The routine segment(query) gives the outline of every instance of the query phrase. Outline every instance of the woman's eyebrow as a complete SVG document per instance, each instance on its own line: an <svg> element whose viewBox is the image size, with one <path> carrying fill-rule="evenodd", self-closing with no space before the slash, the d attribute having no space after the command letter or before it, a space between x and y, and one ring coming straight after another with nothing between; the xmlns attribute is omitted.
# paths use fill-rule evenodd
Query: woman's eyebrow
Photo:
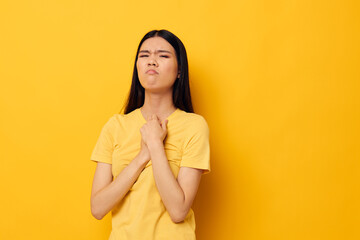
<svg viewBox="0 0 360 240"><path fill-rule="evenodd" d="M164 50L156 50L155 53L158 52L163 52L167 53L172 54L170 51ZM143 50L139 51L139 53L150 53L150 51L148 50Z"/></svg>

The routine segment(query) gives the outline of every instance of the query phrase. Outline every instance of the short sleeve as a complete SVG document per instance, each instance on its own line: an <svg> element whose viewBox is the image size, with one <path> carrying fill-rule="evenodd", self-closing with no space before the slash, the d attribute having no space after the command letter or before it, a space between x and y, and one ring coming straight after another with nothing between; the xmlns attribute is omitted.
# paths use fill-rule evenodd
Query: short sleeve
<svg viewBox="0 0 360 240"><path fill-rule="evenodd" d="M181 161L180 166L202 169L204 170L202 174L206 174L211 171L210 166L210 153L209 134L209 130L208 125L205 119L202 116L199 121L197 121L190 127L191 131L190 135L185 140L184 144L182 160Z"/></svg>
<svg viewBox="0 0 360 240"><path fill-rule="evenodd" d="M113 115L105 124L102 129L99 136L91 155L90 160L98 162L102 162L112 164L112 156L114 148L114 141L115 123L115 119Z"/></svg>

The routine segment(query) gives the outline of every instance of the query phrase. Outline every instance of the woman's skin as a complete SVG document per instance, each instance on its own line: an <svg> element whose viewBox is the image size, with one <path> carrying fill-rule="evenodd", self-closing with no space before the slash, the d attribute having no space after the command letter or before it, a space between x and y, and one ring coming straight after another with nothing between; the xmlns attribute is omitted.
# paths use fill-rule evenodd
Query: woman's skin
<svg viewBox="0 0 360 240"><path fill-rule="evenodd" d="M98 162L94 177L91 198L91 208L93 216L100 220L119 203L132 186L150 159L152 162L153 173L156 185L162 200L173 222L178 223L184 220L192 204L197 192L203 170L199 169L184 167L180 168L177 179L176 179L171 170L164 149L164 140L167 134L167 117L176 110L172 100L172 88L175 81L179 74L175 50L166 40L160 37L153 37L144 41L140 49L136 65L140 82L145 90L145 99L144 104L140 109L142 114L147 121L141 128L140 131L142 138L141 143L141 149L137 156L128 164L112 182L112 177L111 164Z"/></svg>

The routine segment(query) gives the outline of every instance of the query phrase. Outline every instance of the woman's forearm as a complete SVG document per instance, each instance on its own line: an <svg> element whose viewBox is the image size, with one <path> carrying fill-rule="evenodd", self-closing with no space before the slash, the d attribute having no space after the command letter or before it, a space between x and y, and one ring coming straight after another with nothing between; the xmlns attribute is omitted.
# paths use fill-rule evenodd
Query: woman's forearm
<svg viewBox="0 0 360 240"><path fill-rule="evenodd" d="M139 176L142 171L145 167L147 163L144 159L142 155L138 154L119 174L111 183L99 191L92 197L91 202L91 207L94 217L100 220L120 202L132 186Z"/></svg>
<svg viewBox="0 0 360 240"><path fill-rule="evenodd" d="M165 152L164 147L161 141L154 141L148 145L152 161L153 173L155 180L156 185L163 202L173 222L181 222L187 213L184 212L185 195L183 191L172 172L167 159Z"/></svg>

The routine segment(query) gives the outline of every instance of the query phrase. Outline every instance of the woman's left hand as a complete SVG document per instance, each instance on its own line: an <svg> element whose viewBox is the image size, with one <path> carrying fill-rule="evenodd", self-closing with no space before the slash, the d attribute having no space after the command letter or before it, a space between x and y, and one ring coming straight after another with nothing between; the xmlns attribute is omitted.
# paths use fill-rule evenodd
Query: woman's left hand
<svg viewBox="0 0 360 240"><path fill-rule="evenodd" d="M166 119L162 123L154 113L147 122L140 129L140 133L141 131L142 138L146 145L150 144L148 143L159 141L159 140L163 143L164 140L167 134L167 126L168 120Z"/></svg>

